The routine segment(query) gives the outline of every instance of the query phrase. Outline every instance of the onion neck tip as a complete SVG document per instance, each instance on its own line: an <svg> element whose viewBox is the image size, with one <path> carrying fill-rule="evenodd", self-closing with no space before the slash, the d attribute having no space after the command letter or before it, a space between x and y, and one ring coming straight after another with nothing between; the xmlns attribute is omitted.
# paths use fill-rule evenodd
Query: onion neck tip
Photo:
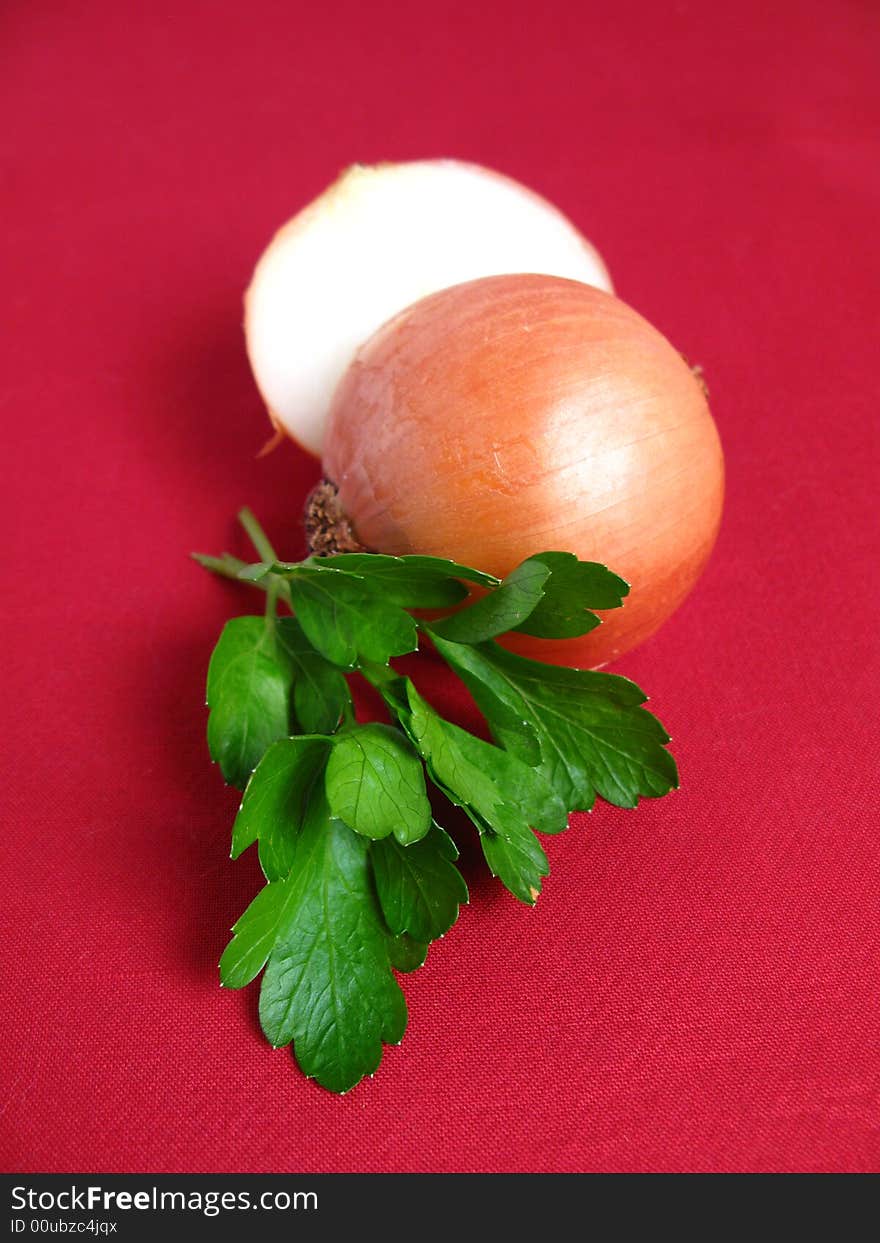
<svg viewBox="0 0 880 1243"><path fill-rule="evenodd" d="M325 478L309 492L306 502L304 516L305 530L310 554L314 556L326 556L343 553L371 551L357 539L350 520L343 509L338 496L338 486L330 480Z"/></svg>

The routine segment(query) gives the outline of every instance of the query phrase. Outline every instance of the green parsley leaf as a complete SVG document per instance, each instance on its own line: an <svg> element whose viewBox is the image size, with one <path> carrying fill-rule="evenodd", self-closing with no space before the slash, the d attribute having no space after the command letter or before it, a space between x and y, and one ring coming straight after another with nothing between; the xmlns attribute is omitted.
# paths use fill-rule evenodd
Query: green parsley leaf
<svg viewBox="0 0 880 1243"><path fill-rule="evenodd" d="M233 826L232 857L236 858L255 841L259 840L259 856L262 869L268 881L283 879L290 872L296 848L296 842L315 783L323 773L330 748L330 739L302 736L281 739L270 746L249 780L238 815Z"/></svg>
<svg viewBox="0 0 880 1243"><path fill-rule="evenodd" d="M472 582L488 589L497 587L501 581L494 576L450 560L431 556L409 555L397 557L373 553L345 553L310 559L307 564L330 567L367 578L384 588L392 601L407 607L428 608L457 603L466 595L467 589L463 588L461 580ZM287 572L298 569L298 563L278 563L271 567L275 571Z"/></svg>
<svg viewBox="0 0 880 1243"><path fill-rule="evenodd" d="M373 839L385 838L392 833L403 845L423 838L431 826L431 810L426 791L422 764L404 735L392 726L373 723L353 726L335 736L326 772L326 790L331 812L358 833Z"/></svg>
<svg viewBox="0 0 880 1243"><path fill-rule="evenodd" d="M468 607L431 625L432 631L453 642L473 644L507 632L523 622L535 609L542 597L545 583L551 575L551 569L534 558L524 562L508 575L495 590L481 597Z"/></svg>
<svg viewBox="0 0 880 1243"><path fill-rule="evenodd" d="M500 807L515 811L523 821L545 833L555 834L567 828L567 813L564 804L540 772L524 763L513 754L482 740L443 718L422 698L411 681L406 679L406 691L410 710L408 732L442 789L454 795L459 805L473 808L485 822L500 832L504 831L504 820L495 815Z"/></svg>
<svg viewBox="0 0 880 1243"><path fill-rule="evenodd" d="M389 929L395 934L408 933L419 942L429 942L443 936L457 919L460 905L468 902L467 887L455 864L459 852L451 838L435 822L424 839L405 847L392 837L373 844L370 852L379 900Z"/></svg>
<svg viewBox="0 0 880 1243"><path fill-rule="evenodd" d="M219 764L226 783L242 788L270 744L289 733L291 669L277 643L274 621L248 615L227 622L211 657L207 682L207 703L211 710L208 723L208 744L212 759Z"/></svg>
<svg viewBox="0 0 880 1243"><path fill-rule="evenodd" d="M319 568L305 562L286 580L290 598L304 633L313 647L331 663L345 669L353 669L361 659L387 665L389 658L416 650L417 642L415 622L403 609L387 600L381 590L368 582L337 570Z"/></svg>
<svg viewBox="0 0 880 1243"><path fill-rule="evenodd" d="M501 881L512 894L528 905L534 905L540 893L543 878L549 874L549 864L544 851L535 835L515 817L505 818L504 831L483 823L476 816L475 821L480 832L481 847L492 874Z"/></svg>
<svg viewBox="0 0 880 1243"><path fill-rule="evenodd" d="M255 978L263 968L274 946L285 908L285 901L291 891L287 880L280 880L266 885L256 896L233 927L233 937L220 959L220 975L223 986L234 989L243 988Z"/></svg>
<svg viewBox="0 0 880 1243"><path fill-rule="evenodd" d="M396 970L403 973L409 973L424 965L428 951L428 944L417 941L406 933L395 936L388 933L387 938L387 947L391 966Z"/></svg>
<svg viewBox="0 0 880 1243"><path fill-rule="evenodd" d="M538 554L527 561L541 564L551 572L542 597L528 617L512 628L533 636L548 638L570 638L585 634L600 624L600 620L590 609L612 609L620 606L629 589L628 583L601 564L579 560L575 555L567 552L548 552Z"/></svg>
<svg viewBox="0 0 880 1243"><path fill-rule="evenodd" d="M297 620L292 617L284 617L277 620L277 638L293 670L293 714L300 731L305 734L330 734L335 731L342 716L351 705L351 696L345 676L340 670L326 660L311 646Z"/></svg>
<svg viewBox="0 0 880 1243"><path fill-rule="evenodd" d="M494 643L468 647L437 640L438 651L468 686L497 740L516 753L522 737L507 725L512 715L531 724L541 748L541 761L537 768L569 809L590 810L597 795L620 807L635 807L640 796L659 797L678 785L675 761L665 747L670 738L657 718L641 707L646 697L635 684L617 675L547 665L511 654Z"/></svg>
<svg viewBox="0 0 880 1243"><path fill-rule="evenodd" d="M409 679L401 679L401 686L386 690L386 700L424 759L433 781L455 805L463 807L480 831L482 845L493 872L519 900L533 904L548 869L544 853L530 827L554 834L565 829L567 821L565 806L540 773L509 752L487 743L441 717L419 694ZM406 695L407 710L401 707L400 696ZM505 846L491 839L502 838Z"/></svg>
<svg viewBox="0 0 880 1243"><path fill-rule="evenodd" d="M410 559L374 554L352 554L335 555L322 558L319 564L366 579L373 585L381 589L387 601L404 607L427 608L441 608L455 605L467 596L468 590L460 580L450 575L447 569L440 570L422 565L410 565Z"/></svg>
<svg viewBox="0 0 880 1243"><path fill-rule="evenodd" d="M406 1005L390 966L388 935L376 899L369 861L369 843L331 815L321 794L312 798L306 820L298 837L293 865L284 886L286 890L261 986L260 1019L267 1038L276 1048L291 1042L303 1072L334 1092L345 1092L378 1067L384 1043L400 1043L406 1026ZM255 949L247 960L250 968L257 957Z"/></svg>

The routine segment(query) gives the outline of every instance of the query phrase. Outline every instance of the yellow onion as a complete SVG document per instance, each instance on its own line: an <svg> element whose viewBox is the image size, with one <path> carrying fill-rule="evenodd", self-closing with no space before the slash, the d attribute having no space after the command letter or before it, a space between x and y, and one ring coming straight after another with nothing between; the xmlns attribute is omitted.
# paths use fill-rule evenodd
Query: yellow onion
<svg viewBox="0 0 880 1243"><path fill-rule="evenodd" d="M334 392L323 453L324 475L338 487L338 503L357 541L376 552L444 556L504 576L529 554L562 549L607 565L632 584L625 606L605 614L603 626L579 639L552 641L510 635L508 645L539 660L594 667L610 661L650 636L684 599L702 571L716 538L723 502L723 456L702 386L676 349L640 315L608 292L561 277L524 274L487 277L442 290L409 306L379 329L361 348Z"/></svg>

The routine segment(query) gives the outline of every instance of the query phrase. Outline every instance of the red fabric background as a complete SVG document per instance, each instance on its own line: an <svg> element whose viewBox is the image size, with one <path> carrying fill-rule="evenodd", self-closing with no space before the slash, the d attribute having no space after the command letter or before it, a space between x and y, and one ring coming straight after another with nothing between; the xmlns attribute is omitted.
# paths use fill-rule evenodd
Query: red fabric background
<svg viewBox="0 0 880 1243"><path fill-rule="evenodd" d="M878 10L872 3L746 0L734 6L689 3L289 3L131 5L7 3L0 19L6 324L2 376L4 541L3 678L4 825L2 1168L29 1171L322 1171L865 1170L878 1167L878 961L876 497L878 222ZM189 549L242 548L231 518L239 503L253 504L286 552L298 553L297 514L316 467L291 447L255 461L268 429L242 351L239 296L271 231L349 162L443 154L481 161L523 180L556 201L601 248L622 295L706 369L730 470L721 542L697 593L658 637L617 667L643 684L674 734L683 790L630 814L603 806L549 846L553 872L537 910L524 910L471 864L472 905L406 987L411 1029L374 1078L339 1100L304 1080L285 1051L271 1052L256 1030L256 993L221 993L214 968L228 928L257 887L257 862L225 858L235 799L206 758L202 679L221 622L253 601L186 561Z"/></svg>

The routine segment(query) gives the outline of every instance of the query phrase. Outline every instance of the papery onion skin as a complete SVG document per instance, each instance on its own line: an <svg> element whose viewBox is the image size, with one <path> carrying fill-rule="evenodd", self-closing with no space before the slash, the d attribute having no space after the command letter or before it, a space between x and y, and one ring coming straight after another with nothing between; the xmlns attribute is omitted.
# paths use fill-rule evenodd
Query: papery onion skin
<svg viewBox="0 0 880 1243"><path fill-rule="evenodd" d="M324 473L338 485L341 503L362 543L377 551L394 554L421 553L448 557L503 576L530 553L560 549L606 564L632 584L624 608L605 613L603 625L582 638L553 641L511 635L505 644L533 658L583 667L604 665L648 638L685 598L701 572L716 539L723 502L724 470L720 440L702 388L681 356L659 332L620 299L579 282L537 275L512 275L475 280L426 297L391 320L363 346L337 389L331 410L324 456Z"/></svg>

